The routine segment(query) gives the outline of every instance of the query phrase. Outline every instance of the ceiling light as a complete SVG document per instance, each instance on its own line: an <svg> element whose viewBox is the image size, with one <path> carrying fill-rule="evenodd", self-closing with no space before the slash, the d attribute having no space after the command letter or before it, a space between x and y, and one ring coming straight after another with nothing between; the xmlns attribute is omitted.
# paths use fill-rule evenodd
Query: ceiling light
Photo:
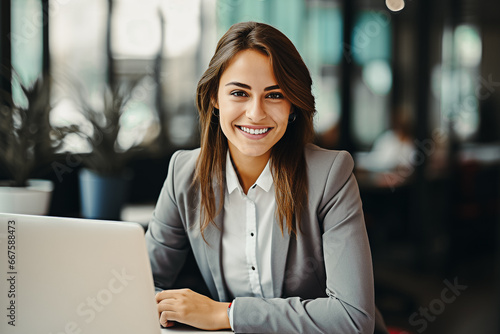
<svg viewBox="0 0 500 334"><path fill-rule="evenodd" d="M394 11L394 12L402 10L405 6L405 4L404 0L386 0L386 6L387 6L389 10Z"/></svg>

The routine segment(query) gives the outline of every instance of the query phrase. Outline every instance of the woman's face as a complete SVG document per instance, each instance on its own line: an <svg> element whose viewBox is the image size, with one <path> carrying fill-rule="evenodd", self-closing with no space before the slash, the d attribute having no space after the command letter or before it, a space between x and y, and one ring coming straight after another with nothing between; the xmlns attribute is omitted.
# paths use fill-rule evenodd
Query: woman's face
<svg viewBox="0 0 500 334"><path fill-rule="evenodd" d="M227 138L230 152L233 159L241 157L256 157L269 158L271 149L283 136L287 128L289 114L291 110L291 104L278 85L274 75L269 57L259 52L252 50L245 50L236 54L220 78L218 94L218 101L214 103L219 112L221 129Z"/></svg>

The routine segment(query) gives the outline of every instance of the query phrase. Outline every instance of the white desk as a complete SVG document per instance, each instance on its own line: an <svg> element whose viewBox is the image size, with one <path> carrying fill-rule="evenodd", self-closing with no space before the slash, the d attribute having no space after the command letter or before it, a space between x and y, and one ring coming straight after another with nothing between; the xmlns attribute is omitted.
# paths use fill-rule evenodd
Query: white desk
<svg viewBox="0 0 500 334"><path fill-rule="evenodd" d="M179 324L175 326L170 328L165 328L161 330L161 334L173 334L177 333L192 334L206 333L211 334L223 334L232 333L232 331L230 330L218 331L206 331L187 326Z"/></svg>

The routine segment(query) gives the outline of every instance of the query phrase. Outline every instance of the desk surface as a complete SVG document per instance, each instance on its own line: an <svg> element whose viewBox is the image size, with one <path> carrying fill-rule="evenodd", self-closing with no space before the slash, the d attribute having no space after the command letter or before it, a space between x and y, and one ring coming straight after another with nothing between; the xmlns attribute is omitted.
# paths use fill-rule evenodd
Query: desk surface
<svg viewBox="0 0 500 334"><path fill-rule="evenodd" d="M170 328L165 328L161 330L161 334L173 334L177 333L192 334L206 333L215 334L222 333L226 334L228 333L232 333L232 331L230 330L218 331L206 331L198 329L192 327L179 324L175 326Z"/></svg>

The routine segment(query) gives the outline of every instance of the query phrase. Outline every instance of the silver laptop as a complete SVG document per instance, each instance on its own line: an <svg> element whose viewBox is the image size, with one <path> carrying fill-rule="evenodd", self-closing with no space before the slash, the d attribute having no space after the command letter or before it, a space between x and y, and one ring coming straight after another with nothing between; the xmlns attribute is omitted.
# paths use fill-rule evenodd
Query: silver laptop
<svg viewBox="0 0 500 334"><path fill-rule="evenodd" d="M45 334L115 334L161 334L154 298L154 289L149 260L146 251L143 229L136 223L96 221L78 219L6 214L0 214L0 333Z"/></svg>

